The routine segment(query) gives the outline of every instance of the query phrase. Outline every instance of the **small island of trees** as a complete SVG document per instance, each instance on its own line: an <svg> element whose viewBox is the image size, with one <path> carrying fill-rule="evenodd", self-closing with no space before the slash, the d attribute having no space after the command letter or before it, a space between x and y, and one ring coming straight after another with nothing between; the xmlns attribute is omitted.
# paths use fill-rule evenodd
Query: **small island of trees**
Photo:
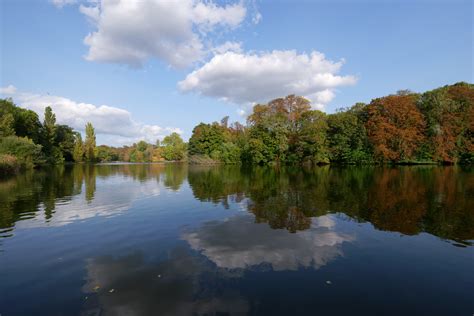
<svg viewBox="0 0 474 316"><path fill-rule="evenodd" d="M0 172L5 174L46 164L62 164L66 162L109 162L114 161L137 162L184 161L192 163L263 164L326 164L330 163L347 164L413 164L417 163L470 164L474 163L474 85L460 82L420 94L405 90L392 95L374 99L369 104L359 103L331 114L312 109L310 101L303 97L291 95L273 100L266 104L256 104L247 119L246 126L237 122L229 124L227 116L219 122L197 124L188 143L184 142L178 133L174 133L153 144L141 141L131 146L113 147L104 145L96 146L95 130L91 123L86 124L84 142L80 133L65 125L56 124L56 118L50 106L46 107L42 124L34 111L17 107L11 99L0 99Z"/></svg>

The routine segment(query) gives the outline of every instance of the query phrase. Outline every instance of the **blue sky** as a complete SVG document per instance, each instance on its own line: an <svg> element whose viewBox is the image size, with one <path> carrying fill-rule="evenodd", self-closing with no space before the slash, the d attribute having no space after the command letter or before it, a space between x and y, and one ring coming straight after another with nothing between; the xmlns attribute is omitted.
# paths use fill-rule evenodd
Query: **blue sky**
<svg viewBox="0 0 474 316"><path fill-rule="evenodd" d="M407 89L422 91L460 81L473 82L473 6L471 1L446 0L392 1L217 1L182 0L178 1L142 0L137 4L132 0L1 0L1 52L0 85L3 97L11 97L20 105L41 112L47 104L51 104L60 122L81 129L86 120L91 120L97 128L99 143L128 144L141 139L152 140L177 130L187 139L196 123L216 121L227 115L242 122L254 102L262 102L291 93L305 95L313 101L314 107L330 113L337 108Z"/></svg>

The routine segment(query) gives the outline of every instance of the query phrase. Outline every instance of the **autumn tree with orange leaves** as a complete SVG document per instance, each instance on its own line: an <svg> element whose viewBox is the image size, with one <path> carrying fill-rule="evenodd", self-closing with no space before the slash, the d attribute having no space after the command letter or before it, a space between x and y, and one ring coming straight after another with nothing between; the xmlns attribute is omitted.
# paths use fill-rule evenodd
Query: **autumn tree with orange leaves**
<svg viewBox="0 0 474 316"><path fill-rule="evenodd" d="M414 94L393 95L373 100L367 107L368 119L366 125L369 139L374 149L375 158L384 161L388 161L397 162L414 159L417 149L424 140L425 122L422 114L417 108L416 103L418 96Z"/></svg>

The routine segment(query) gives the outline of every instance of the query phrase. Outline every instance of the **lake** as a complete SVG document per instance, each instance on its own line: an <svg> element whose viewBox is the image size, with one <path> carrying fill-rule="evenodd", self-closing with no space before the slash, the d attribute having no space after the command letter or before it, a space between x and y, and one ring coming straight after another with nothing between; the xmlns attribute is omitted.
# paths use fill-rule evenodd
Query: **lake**
<svg viewBox="0 0 474 316"><path fill-rule="evenodd" d="M188 166L184 164L112 164L108 165L75 165L24 173L0 182L0 310L1 316L18 315L474 315L474 168L425 166L399 167L343 167L287 168L224 166Z"/></svg>

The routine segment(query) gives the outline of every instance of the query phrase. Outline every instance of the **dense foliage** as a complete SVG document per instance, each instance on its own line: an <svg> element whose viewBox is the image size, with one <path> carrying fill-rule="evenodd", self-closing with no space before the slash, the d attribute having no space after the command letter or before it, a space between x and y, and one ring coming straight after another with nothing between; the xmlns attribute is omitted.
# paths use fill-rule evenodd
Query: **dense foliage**
<svg viewBox="0 0 474 316"><path fill-rule="evenodd" d="M393 95L374 99L368 104L358 103L352 107L340 110L333 114L326 114L312 108L309 100L293 95L273 100L266 104L256 104L248 117L246 127L239 123L228 124L228 117L210 124L201 123L194 128L189 143L185 143L178 133L174 133L153 144L142 141L132 145L117 148L104 145L96 146L95 130L91 123L86 124L84 142L80 133L65 125L58 125L51 107L46 107L42 123L34 111L18 107L9 99L0 99L0 167L4 173L41 164L61 164L65 162L107 162L114 161L137 162L187 161L191 163L306 164L323 164L330 163L353 164L388 163L474 163L474 85L466 83L457 83L419 94L405 90Z"/></svg>
<svg viewBox="0 0 474 316"><path fill-rule="evenodd" d="M348 109L342 110L328 116L328 129L327 134L330 159L331 162L336 162L354 164L361 164L373 162L370 143L367 134L367 130L365 126L366 119L365 104L359 103Z"/></svg>
<svg viewBox="0 0 474 316"><path fill-rule="evenodd" d="M41 145L37 145L30 139L26 137L9 136L5 137L0 137L0 155L4 156L4 162L16 160L16 164L21 168L28 168L32 167L36 164L43 162L43 156L41 152Z"/></svg>
<svg viewBox="0 0 474 316"><path fill-rule="evenodd" d="M211 161L218 161L226 163L236 163L240 162L241 152L241 147L239 147L239 137L243 129L243 127L239 124L235 124L229 127L227 124L228 116L222 120L220 124L216 122L209 124L201 123L193 129L193 134L189 141L189 155L194 156L209 157Z"/></svg>
<svg viewBox="0 0 474 316"><path fill-rule="evenodd" d="M190 160L193 161L195 156L206 157L211 160L228 163L245 162L253 164L320 164L331 163L354 164L385 163L474 163L474 84L459 83L420 94L404 90L392 95L375 99L368 104L359 103L351 107L328 115L312 108L310 103L307 99L293 95L273 100L266 104L256 104L248 118L246 128L240 126L237 135L234 128L221 123L206 124L202 123L195 127L189 143Z"/></svg>
<svg viewBox="0 0 474 316"><path fill-rule="evenodd" d="M144 141L140 141L131 146L113 147L102 145L97 147L97 159L101 162L108 162L117 161L137 163L169 161L185 161L187 158L187 145L183 140L180 135L176 133L172 133L171 135L165 137L161 143L157 140L156 144L151 144Z"/></svg>
<svg viewBox="0 0 474 316"><path fill-rule="evenodd" d="M9 99L0 99L0 174L6 174L13 173L19 170L43 164L61 164L67 162L105 162L116 161L139 162L178 161L187 159L187 145L177 132L165 137L161 145L158 140L154 146L142 140L135 145L118 148L102 145L97 147L95 129L89 121L85 126L85 140L83 141L81 133L74 131L70 126L57 124L55 115L51 107L45 107L44 118L42 124L37 114L33 111L18 107Z"/></svg>
<svg viewBox="0 0 474 316"><path fill-rule="evenodd" d="M366 108L368 116L366 126L370 143L372 144L374 152L374 158L377 160L384 160L400 162L406 160L412 160L416 159L416 153L425 140L425 122L421 113L416 106L417 95L395 95L373 100Z"/></svg>
<svg viewBox="0 0 474 316"><path fill-rule="evenodd" d="M187 148L185 143L182 139L179 134L173 133L170 135L165 137L162 142L162 146L161 155L165 160L172 161L176 161L183 160L186 156L186 150Z"/></svg>
<svg viewBox="0 0 474 316"><path fill-rule="evenodd" d="M95 152L95 138L92 125L89 122L86 126L86 143L89 147L83 146L80 134L67 125L60 125L56 123L56 117L52 110L49 106L45 108L43 123L41 123L37 114L33 111L18 107L13 103L11 99L1 99L0 104L0 155L2 155L2 166L1 168L3 173L10 173L14 170L29 168L42 164L61 164L65 162L78 162L85 161L92 162L97 160L85 150L90 148L89 153Z"/></svg>
<svg viewBox="0 0 474 316"><path fill-rule="evenodd" d="M37 114L33 111L18 107L9 99L0 99L0 137L15 135L21 137L26 137L32 140L34 143L39 144L42 142L42 126Z"/></svg>

